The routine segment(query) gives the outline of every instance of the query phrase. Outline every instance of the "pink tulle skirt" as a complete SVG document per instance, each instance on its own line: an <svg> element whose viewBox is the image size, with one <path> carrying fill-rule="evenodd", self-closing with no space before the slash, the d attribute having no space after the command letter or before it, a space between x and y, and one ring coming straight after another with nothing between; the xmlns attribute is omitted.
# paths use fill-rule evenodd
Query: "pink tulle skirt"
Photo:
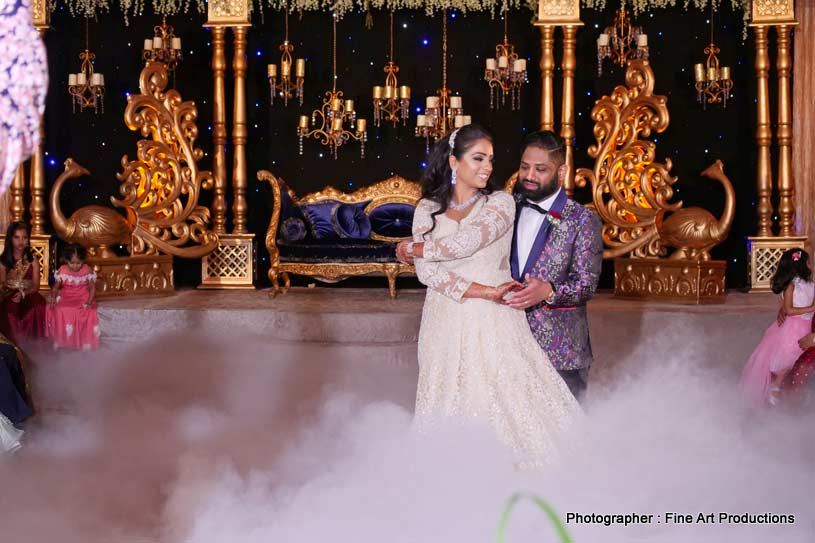
<svg viewBox="0 0 815 543"><path fill-rule="evenodd" d="M749 404L755 406L765 405L769 398L772 373L784 373L792 367L803 352L798 345L798 340L811 332L812 321L803 319L799 316L794 316L786 319L783 325L779 326L774 322L767 329L761 341L752 354L743 371L741 379L741 387Z"/></svg>

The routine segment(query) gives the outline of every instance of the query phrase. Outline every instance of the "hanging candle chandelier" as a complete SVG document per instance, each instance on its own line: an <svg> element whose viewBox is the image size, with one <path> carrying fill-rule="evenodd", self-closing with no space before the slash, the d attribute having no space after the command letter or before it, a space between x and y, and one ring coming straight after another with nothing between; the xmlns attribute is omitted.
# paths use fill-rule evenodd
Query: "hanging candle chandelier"
<svg viewBox="0 0 815 543"><path fill-rule="evenodd" d="M504 106L506 102L506 95L510 95L511 110L520 109L520 89L527 82L526 59L518 58L513 46L508 40L508 13L505 9L504 16L504 35L503 42L495 46L496 58L487 58L484 78L490 88L490 109L497 108L496 93L499 88L501 93L500 106Z"/></svg>
<svg viewBox="0 0 815 543"><path fill-rule="evenodd" d="M309 128L309 116L300 116L297 132L299 143L299 155L303 154L303 139L312 138L317 139L321 144L329 147L332 154L336 160L338 148L349 141L355 140L360 142L360 154L363 159L365 155L366 129L366 119L357 119L353 100L343 100L343 91L337 91L336 85L337 79L337 14L333 13L333 49L332 90L326 92L321 108L313 111L311 115L311 128ZM345 129L346 122L350 130Z"/></svg>
<svg viewBox="0 0 815 543"><path fill-rule="evenodd" d="M442 66L442 88L438 90L438 96L427 96L426 101L426 108L424 114L417 115L415 135L420 138L424 138L426 142L426 149L429 153L430 140L436 141L444 137L454 129L471 123L471 117L464 114L462 96L454 95L447 86L447 11L445 8L443 15L442 49L443 53Z"/></svg>
<svg viewBox="0 0 815 543"><path fill-rule="evenodd" d="M597 40L598 77L602 75L602 64L604 59L608 59L621 67L625 67L628 61L632 59L647 59L649 55L647 35L641 27L634 25L625 8L625 0L623 0L611 27L606 27Z"/></svg>
<svg viewBox="0 0 815 543"><path fill-rule="evenodd" d="M270 63L267 67L271 95L270 100L272 107L276 95L282 98L285 106L288 104L288 100L296 96L299 101L299 105L303 106L305 71L305 59L301 58L296 59L294 76L292 79L292 53L295 49L289 40L288 26L289 16L288 5L284 8L285 18L285 27L284 42L278 47L282 54L280 64L280 78L278 82L278 66Z"/></svg>
<svg viewBox="0 0 815 543"><path fill-rule="evenodd" d="M373 95L374 125L379 127L383 119L387 122L391 122L395 126L401 120L402 124L406 125L409 115L411 89L408 85L399 86L396 75L399 71L399 67L395 64L393 53L394 48L393 25L394 15L392 10L390 16L390 45L388 61L384 69L386 76L384 86L373 86Z"/></svg>
<svg viewBox="0 0 815 543"><path fill-rule="evenodd" d="M725 109L734 83L731 77L730 67L726 66L720 67L718 56L720 50L714 41L713 18L713 5L711 1L710 28L710 42L703 52L707 56L705 64L698 63L694 65L694 76L698 102L702 104L704 110L707 104L722 104Z"/></svg>
<svg viewBox="0 0 815 543"><path fill-rule="evenodd" d="M86 109L93 109L95 113L104 113L104 96L105 86L103 73L94 73L93 61L96 55L90 51L89 42L89 21L86 17L86 48L79 56L81 63L80 72L68 74L68 91L72 101L72 110L75 114L78 106L80 112Z"/></svg>
<svg viewBox="0 0 815 543"><path fill-rule="evenodd" d="M165 64L170 72L174 74L177 66L182 57L182 47L180 37L176 37L174 33L174 28L166 24L166 17L162 17L162 24L154 27L154 38L145 38L142 57L145 62L157 61Z"/></svg>

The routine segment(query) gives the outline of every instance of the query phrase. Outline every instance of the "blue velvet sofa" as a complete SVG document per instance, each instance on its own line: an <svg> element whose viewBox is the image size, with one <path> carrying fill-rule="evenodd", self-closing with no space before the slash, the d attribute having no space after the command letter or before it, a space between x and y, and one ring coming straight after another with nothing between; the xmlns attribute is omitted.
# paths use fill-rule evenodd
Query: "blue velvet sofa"
<svg viewBox="0 0 815 543"><path fill-rule="evenodd" d="M387 277L391 299L396 297L396 278L400 275L415 275L414 267L398 263L394 254L397 241L410 238L415 207L421 196L421 189L417 183L395 176L347 195L331 187L298 198L285 182L266 170L257 173L259 181L269 181L272 191L272 215L265 241L270 257L269 277L272 283L272 296L286 292L290 286L290 274L308 276L324 282L336 282L352 276L381 275Z"/></svg>

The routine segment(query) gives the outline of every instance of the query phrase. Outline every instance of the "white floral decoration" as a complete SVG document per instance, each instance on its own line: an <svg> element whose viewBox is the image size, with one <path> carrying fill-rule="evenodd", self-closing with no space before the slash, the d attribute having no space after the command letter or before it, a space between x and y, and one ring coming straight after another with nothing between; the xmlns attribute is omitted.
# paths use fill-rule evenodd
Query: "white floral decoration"
<svg viewBox="0 0 815 543"><path fill-rule="evenodd" d="M429 16L445 9L463 12L480 11L499 13L507 9L518 9L525 8L536 12L538 3L534 0L250 0L250 9L263 13L263 8L267 7L273 10L282 10L288 7L293 12L316 11L334 11L340 16L355 10L367 11L372 8L377 9L396 10L405 9L424 10ZM206 10L206 0L117 0L127 25L130 17L144 15L145 5L149 2L153 14L171 16L189 12L194 9L203 14ZM718 9L723 0L624 0L626 5L637 15L654 10L680 6L686 10L690 7L701 10L708 9L712 1L714 9ZM51 0L52 9L56 9L57 5L64 4L72 15L79 17L93 17L99 13L109 12L112 4L115 0ZM618 0L581 0L581 5L586 8L600 10L617 5ZM729 0L734 11L743 10L745 22L750 18L751 0Z"/></svg>

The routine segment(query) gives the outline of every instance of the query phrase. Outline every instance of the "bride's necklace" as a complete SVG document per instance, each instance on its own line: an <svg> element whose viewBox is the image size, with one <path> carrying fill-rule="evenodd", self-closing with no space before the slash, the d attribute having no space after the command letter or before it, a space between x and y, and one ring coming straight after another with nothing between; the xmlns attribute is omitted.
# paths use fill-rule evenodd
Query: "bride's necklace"
<svg viewBox="0 0 815 543"><path fill-rule="evenodd" d="M457 204L451 200L448 204L448 208L456 211L460 211L466 209L475 203L479 199L481 198L482 194L480 191L476 191L470 198L463 202L459 204Z"/></svg>

